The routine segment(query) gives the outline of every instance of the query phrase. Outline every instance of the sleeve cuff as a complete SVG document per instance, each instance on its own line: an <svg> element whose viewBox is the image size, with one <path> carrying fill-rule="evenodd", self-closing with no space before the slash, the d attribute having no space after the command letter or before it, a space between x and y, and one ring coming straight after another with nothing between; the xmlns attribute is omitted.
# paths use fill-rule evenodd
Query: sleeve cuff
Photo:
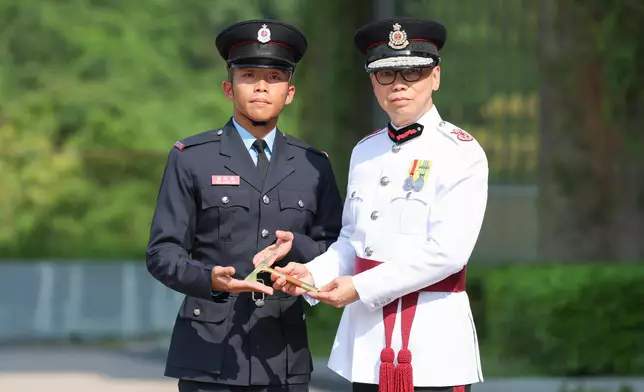
<svg viewBox="0 0 644 392"><path fill-rule="evenodd" d="M324 261L319 259L308 263L305 266L313 278L315 286L319 288L329 283L337 277L333 273L328 266L324 266Z"/></svg>
<svg viewBox="0 0 644 392"><path fill-rule="evenodd" d="M390 298L382 299L377 296L377 290L374 290L369 283L368 277L367 277L362 274L352 276L354 287L359 296L360 300L365 306L368 310L373 311L379 310L386 305L395 299Z"/></svg>
<svg viewBox="0 0 644 392"><path fill-rule="evenodd" d="M311 261L321 253L320 246L316 241L304 234L298 233L293 233L294 237L293 244L292 248L287 257L289 261L294 261L304 263Z"/></svg>
<svg viewBox="0 0 644 392"><path fill-rule="evenodd" d="M220 291L211 291L211 299L215 302L221 302L227 299L229 295L229 293L228 292Z"/></svg>
<svg viewBox="0 0 644 392"><path fill-rule="evenodd" d="M203 275L199 280L198 287L199 285L199 293L200 293L199 297L206 299L213 299L212 280L212 271L214 267L213 265L203 265L203 269L201 271Z"/></svg>
<svg viewBox="0 0 644 392"><path fill-rule="evenodd" d="M318 304L319 302L319 301L313 298L312 298L307 294L303 294L303 296L302 296L307 303L311 306L314 306Z"/></svg>

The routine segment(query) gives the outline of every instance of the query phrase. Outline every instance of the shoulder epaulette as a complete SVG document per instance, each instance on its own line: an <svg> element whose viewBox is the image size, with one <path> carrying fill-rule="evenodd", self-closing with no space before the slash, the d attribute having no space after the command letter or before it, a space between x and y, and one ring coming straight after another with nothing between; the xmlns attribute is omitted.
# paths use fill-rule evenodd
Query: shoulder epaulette
<svg viewBox="0 0 644 392"><path fill-rule="evenodd" d="M328 159L328 155L326 152L319 150L312 146L292 136L282 133L283 136L285 140L288 144L296 147L301 148L314 153L322 156Z"/></svg>
<svg viewBox="0 0 644 392"><path fill-rule="evenodd" d="M474 137L465 131L451 123L445 121L441 121L437 127L438 130L456 143L459 144L475 141Z"/></svg>
<svg viewBox="0 0 644 392"><path fill-rule="evenodd" d="M359 141L357 144L359 144L371 138L376 135L381 133L387 129L385 128L381 129L379 129L369 134Z"/></svg>
<svg viewBox="0 0 644 392"><path fill-rule="evenodd" d="M217 130L210 130L199 134L193 135L182 140L176 142L173 146L176 150L182 151L186 148L220 140L220 137L223 132L222 128Z"/></svg>

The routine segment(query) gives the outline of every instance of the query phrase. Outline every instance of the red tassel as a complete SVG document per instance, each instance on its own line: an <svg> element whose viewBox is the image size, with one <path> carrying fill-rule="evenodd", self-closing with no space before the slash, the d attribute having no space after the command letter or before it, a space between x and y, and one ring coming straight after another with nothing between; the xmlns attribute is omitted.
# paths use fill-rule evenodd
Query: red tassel
<svg viewBox="0 0 644 392"><path fill-rule="evenodd" d="M395 354L392 348L387 347L381 350L381 361L379 379L379 387L378 392L395 392L395 366L394 364Z"/></svg>
<svg viewBox="0 0 644 392"><path fill-rule="evenodd" d="M413 369L411 363L411 354L410 350L406 349L401 349L398 354L398 364L395 369L395 378L396 392L414 392L413 375Z"/></svg>

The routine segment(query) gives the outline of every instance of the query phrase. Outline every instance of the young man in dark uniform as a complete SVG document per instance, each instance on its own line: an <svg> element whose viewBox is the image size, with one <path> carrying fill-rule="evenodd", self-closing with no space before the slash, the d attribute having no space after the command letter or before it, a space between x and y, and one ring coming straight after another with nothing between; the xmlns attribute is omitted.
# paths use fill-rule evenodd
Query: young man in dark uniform
<svg viewBox="0 0 644 392"><path fill-rule="evenodd" d="M217 49L227 63L229 78L221 84L225 94L234 104L234 115L224 127L204 132L177 142L171 150L161 184L147 251L147 266L151 274L166 286L187 295L178 314L169 349L165 375L179 379L179 392L212 391L307 391L312 368L302 300L258 283L250 283L243 280L253 269L253 255L276 241L275 232L277 228L294 232L293 249L283 261L308 261L324 252L337 239L341 226L342 202L327 154L277 130L277 119L283 107L292 101L296 89L291 82L295 66L305 53L307 45L305 36L297 28L277 21L256 20L237 23L224 29L216 38ZM270 276L263 277L270 287Z"/></svg>

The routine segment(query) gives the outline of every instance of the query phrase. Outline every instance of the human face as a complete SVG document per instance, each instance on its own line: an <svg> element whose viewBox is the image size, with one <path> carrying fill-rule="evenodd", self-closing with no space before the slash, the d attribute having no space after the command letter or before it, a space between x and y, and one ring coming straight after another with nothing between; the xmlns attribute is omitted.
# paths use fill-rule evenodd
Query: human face
<svg viewBox="0 0 644 392"><path fill-rule="evenodd" d="M406 71L405 76L401 75L401 72L393 73L396 71L390 70L381 71L377 78L374 73L369 73L376 98L383 110L387 113L393 124L400 127L410 124L416 121L433 106L433 101L432 96L434 91L438 90L440 85L440 65L432 68L422 68L420 78L415 81L406 81L415 79L414 72ZM394 79L392 83L384 85L379 83L377 79L379 79L387 84L393 77Z"/></svg>
<svg viewBox="0 0 644 392"><path fill-rule="evenodd" d="M231 73L231 80L222 82L222 87L227 97L235 103L235 111L241 112L244 116L257 122L269 121L277 118L284 106L291 103L295 92L295 87L290 84L291 73L285 70L270 68L232 68Z"/></svg>

